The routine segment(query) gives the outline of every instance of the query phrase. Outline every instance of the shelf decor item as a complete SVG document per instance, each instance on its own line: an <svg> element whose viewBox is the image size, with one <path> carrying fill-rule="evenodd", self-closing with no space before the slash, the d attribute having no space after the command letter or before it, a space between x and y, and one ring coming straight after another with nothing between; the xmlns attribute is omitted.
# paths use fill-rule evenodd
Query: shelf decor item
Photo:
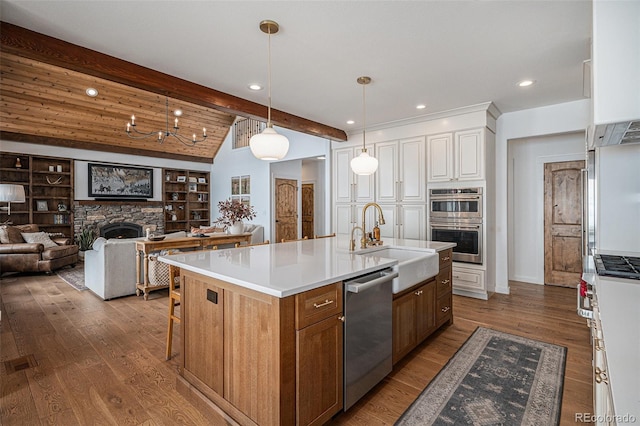
<svg viewBox="0 0 640 426"><path fill-rule="evenodd" d="M88 163L89 197L143 198L153 198L153 169L118 165Z"/></svg>
<svg viewBox="0 0 640 426"><path fill-rule="evenodd" d="M244 227L243 220L251 220L256 217L256 213L253 207L242 203L236 200L229 199L227 200L218 202L218 206L221 216L213 223L223 225L225 229L227 229L230 234L239 234L243 233Z"/></svg>
<svg viewBox="0 0 640 426"><path fill-rule="evenodd" d="M36 200L36 210L39 211L48 211L48 204L46 200Z"/></svg>

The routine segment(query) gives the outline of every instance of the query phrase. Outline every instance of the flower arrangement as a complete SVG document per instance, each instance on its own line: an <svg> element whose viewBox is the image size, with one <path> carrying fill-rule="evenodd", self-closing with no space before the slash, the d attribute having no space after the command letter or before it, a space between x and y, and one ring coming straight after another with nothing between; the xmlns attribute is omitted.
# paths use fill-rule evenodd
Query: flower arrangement
<svg viewBox="0 0 640 426"><path fill-rule="evenodd" d="M232 226L236 222L246 219L251 220L256 217L256 213L253 207L242 203L238 200L228 199L230 200L220 201L218 202L218 206L221 216L213 223L224 225L225 228Z"/></svg>

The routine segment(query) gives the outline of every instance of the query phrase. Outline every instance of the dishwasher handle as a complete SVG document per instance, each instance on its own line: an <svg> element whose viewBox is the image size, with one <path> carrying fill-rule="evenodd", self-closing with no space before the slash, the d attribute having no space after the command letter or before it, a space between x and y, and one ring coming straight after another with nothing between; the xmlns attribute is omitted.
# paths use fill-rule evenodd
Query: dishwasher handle
<svg viewBox="0 0 640 426"><path fill-rule="evenodd" d="M346 287L348 292L359 293L388 281L390 281L398 276L398 271L392 272L380 272L381 277L363 283L351 282L352 283L347 282Z"/></svg>

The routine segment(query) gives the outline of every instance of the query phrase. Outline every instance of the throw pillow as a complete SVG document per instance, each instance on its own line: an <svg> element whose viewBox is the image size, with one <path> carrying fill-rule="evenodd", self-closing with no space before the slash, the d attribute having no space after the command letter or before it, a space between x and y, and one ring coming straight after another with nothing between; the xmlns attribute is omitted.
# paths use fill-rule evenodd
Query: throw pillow
<svg viewBox="0 0 640 426"><path fill-rule="evenodd" d="M57 247L58 245L50 239L47 233L43 232L37 232L35 233L22 233L22 238L28 243L42 243L45 248Z"/></svg>
<svg viewBox="0 0 640 426"><path fill-rule="evenodd" d="M2 225L0 228L0 242L4 244L16 244L25 242L21 234L21 230L16 227L7 225Z"/></svg>

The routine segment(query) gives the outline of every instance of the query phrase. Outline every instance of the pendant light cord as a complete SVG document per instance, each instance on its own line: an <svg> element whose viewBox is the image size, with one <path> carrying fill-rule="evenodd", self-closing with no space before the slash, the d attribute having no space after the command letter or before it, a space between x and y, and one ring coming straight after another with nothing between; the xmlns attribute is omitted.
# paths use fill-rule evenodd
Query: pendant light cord
<svg viewBox="0 0 640 426"><path fill-rule="evenodd" d="M269 25L268 30L268 116L267 127L272 127L271 120L271 28Z"/></svg>
<svg viewBox="0 0 640 426"><path fill-rule="evenodd" d="M365 88L366 84L362 84L363 90L363 152L366 152L366 141L365 143L366 137L366 111L365 92Z"/></svg>

